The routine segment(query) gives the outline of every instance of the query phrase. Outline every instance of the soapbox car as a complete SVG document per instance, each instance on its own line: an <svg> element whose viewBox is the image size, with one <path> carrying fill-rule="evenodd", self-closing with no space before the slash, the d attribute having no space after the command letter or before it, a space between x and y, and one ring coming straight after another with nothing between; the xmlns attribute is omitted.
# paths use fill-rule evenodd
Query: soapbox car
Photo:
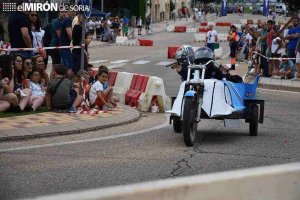
<svg viewBox="0 0 300 200"><path fill-rule="evenodd" d="M202 134L197 132L197 126L201 119L209 119L224 120L224 127L238 127L240 119L244 119L246 123L249 123L249 136L257 136L258 132L258 123L263 123L264 115L264 100L258 99L256 97L256 91L259 80L259 76L256 77L253 83L235 83L230 81L225 78L219 79L211 78L207 79L205 76L207 70L211 67L221 67L214 59L205 59L205 64L202 59L197 58L197 52L196 50L193 59L187 59L188 65L187 79L181 85L177 97L174 97L172 103L172 110L166 112L170 114L170 124L173 123L173 128L175 132L180 133L182 132L186 146L193 146L195 142L195 134ZM203 58L203 55L198 56L198 57Z"/></svg>

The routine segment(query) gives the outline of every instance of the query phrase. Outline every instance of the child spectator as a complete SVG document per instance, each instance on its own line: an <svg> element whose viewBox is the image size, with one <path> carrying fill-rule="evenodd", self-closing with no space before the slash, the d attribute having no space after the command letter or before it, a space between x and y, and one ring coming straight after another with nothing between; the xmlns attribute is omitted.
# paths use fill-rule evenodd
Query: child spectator
<svg viewBox="0 0 300 200"><path fill-rule="evenodd" d="M29 104L34 112L44 103L45 93L45 88L44 86L40 84L41 79L40 77L40 73L37 71L35 70L29 74L30 81L29 86L32 92L32 94L29 101Z"/></svg>
<svg viewBox="0 0 300 200"><path fill-rule="evenodd" d="M31 73L33 69L32 64L31 58L25 58L27 59L23 60L23 66L22 71L23 79L27 79L29 74L30 73ZM16 67L17 63L16 62L15 68L16 70ZM15 61L19 62L18 60Z"/></svg>
<svg viewBox="0 0 300 200"><path fill-rule="evenodd" d="M96 107L96 106L100 109L114 108L116 105L116 103L112 101L111 102L112 87L108 86L105 90L103 86L108 80L108 72L106 71L100 71L97 76L98 80L92 86L89 94L90 102L90 103L92 107Z"/></svg>
<svg viewBox="0 0 300 200"><path fill-rule="evenodd" d="M287 55L283 55L282 57L282 61L280 65L279 72L279 76L281 76L281 79L291 79L295 77L295 67L294 63L290 60L288 60L288 56Z"/></svg>
<svg viewBox="0 0 300 200"><path fill-rule="evenodd" d="M84 70L80 70L77 75L78 75L78 77L80 80L81 86L83 89L83 99L86 100L88 99L90 89L91 85L89 83L89 77L90 77L88 72Z"/></svg>
<svg viewBox="0 0 300 200"><path fill-rule="evenodd" d="M65 78L66 74L66 70L64 66L62 65L56 65L54 71L54 79L50 81L50 82L47 88L46 97L46 104L49 110L58 110L67 111L71 113L75 113L77 112L76 108L81 105L83 99L82 96L77 94L74 90L74 86L73 81L67 78Z"/></svg>
<svg viewBox="0 0 300 200"><path fill-rule="evenodd" d="M106 71L107 73L108 74L109 74L109 70L106 66L102 65L98 68L98 70L97 74L98 74L102 71ZM103 85L104 91L108 86L108 79ZM96 75L95 79L97 80L98 79Z"/></svg>
<svg viewBox="0 0 300 200"><path fill-rule="evenodd" d="M87 71L89 76L88 81L90 85L94 84L96 81L94 74L93 67L93 65L89 64L88 63Z"/></svg>
<svg viewBox="0 0 300 200"><path fill-rule="evenodd" d="M282 46L283 48L283 44L280 37L279 38L278 32L274 30L273 33L273 38L271 46L272 58L280 58L283 51ZM272 63L269 67L269 74L274 75L278 74L279 68L279 60L272 59Z"/></svg>

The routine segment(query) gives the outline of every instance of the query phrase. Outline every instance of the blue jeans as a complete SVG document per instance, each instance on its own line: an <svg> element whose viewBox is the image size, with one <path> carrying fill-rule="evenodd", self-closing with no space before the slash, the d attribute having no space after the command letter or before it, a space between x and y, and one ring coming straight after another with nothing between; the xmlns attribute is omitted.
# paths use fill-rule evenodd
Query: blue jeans
<svg viewBox="0 0 300 200"><path fill-rule="evenodd" d="M73 59L72 54L70 49L59 49L59 52L61 59L62 62L67 69L72 69L72 71L74 71L73 66Z"/></svg>
<svg viewBox="0 0 300 200"><path fill-rule="evenodd" d="M215 47L215 43L207 43L207 47L209 48L214 52Z"/></svg>
<svg viewBox="0 0 300 200"><path fill-rule="evenodd" d="M287 52L288 58L296 58L295 49L287 49ZM295 59L294 59L291 60L295 65L296 61Z"/></svg>

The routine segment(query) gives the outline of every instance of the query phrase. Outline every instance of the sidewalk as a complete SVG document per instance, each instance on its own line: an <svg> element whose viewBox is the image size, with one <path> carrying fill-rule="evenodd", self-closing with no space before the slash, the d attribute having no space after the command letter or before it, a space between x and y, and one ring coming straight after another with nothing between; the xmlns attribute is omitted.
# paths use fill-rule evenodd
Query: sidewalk
<svg viewBox="0 0 300 200"><path fill-rule="evenodd" d="M59 113L49 112L4 118L0 118L0 141L31 138L40 137L71 134L101 129L115 126L130 123L138 120L141 116L139 111L135 109L125 105L118 105L118 109L114 111L109 111L105 112L101 111L95 115L83 114L79 114Z"/></svg>

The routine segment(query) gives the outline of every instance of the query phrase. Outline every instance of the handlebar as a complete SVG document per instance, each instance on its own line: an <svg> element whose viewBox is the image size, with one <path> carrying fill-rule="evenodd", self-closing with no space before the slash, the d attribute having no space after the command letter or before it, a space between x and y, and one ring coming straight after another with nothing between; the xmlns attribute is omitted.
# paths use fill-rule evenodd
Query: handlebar
<svg viewBox="0 0 300 200"><path fill-rule="evenodd" d="M164 67L169 67L173 68L173 65L174 67L177 63L177 61L175 62L167 65Z"/></svg>
<svg viewBox="0 0 300 200"><path fill-rule="evenodd" d="M202 68L200 69L205 68L207 68L205 67L211 63L214 63L219 69L222 65L213 60L209 60L208 62L204 64L194 65L190 64L189 67L192 68Z"/></svg>

